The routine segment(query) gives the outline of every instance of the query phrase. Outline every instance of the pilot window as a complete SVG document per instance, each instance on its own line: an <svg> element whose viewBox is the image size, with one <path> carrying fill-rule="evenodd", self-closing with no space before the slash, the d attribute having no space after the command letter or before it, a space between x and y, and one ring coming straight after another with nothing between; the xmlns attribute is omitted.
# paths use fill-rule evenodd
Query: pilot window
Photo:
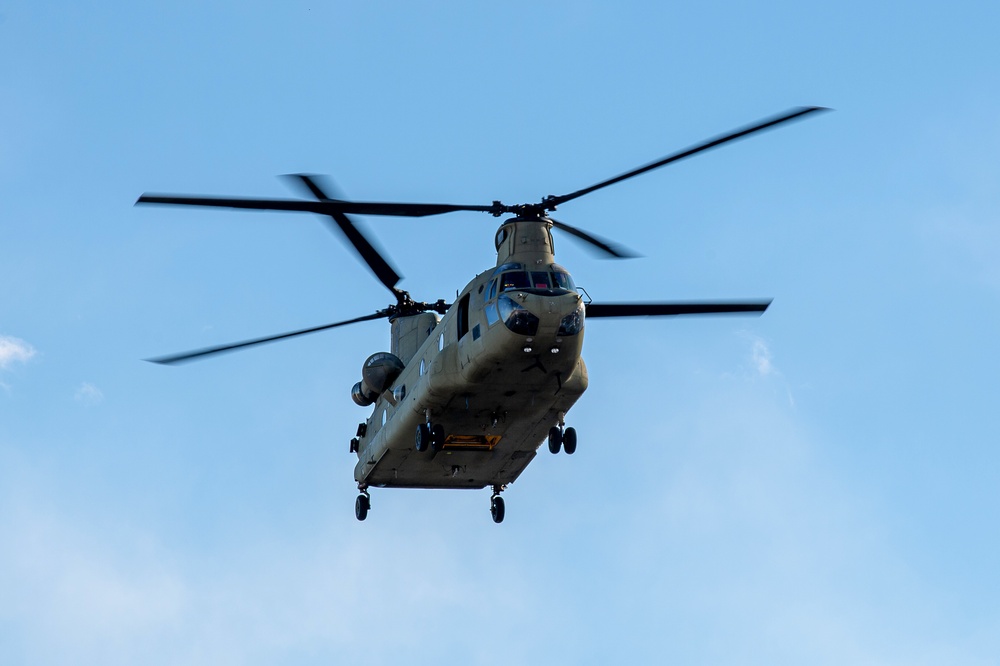
<svg viewBox="0 0 1000 666"><path fill-rule="evenodd" d="M575 285L570 275L567 273L557 271L552 273L552 276L555 287L565 289L569 291L575 291L576 289Z"/></svg>
<svg viewBox="0 0 1000 666"><path fill-rule="evenodd" d="M510 271L502 274L499 283L500 292L515 290L536 290L536 293L547 293L552 296L560 292L554 292L550 290L576 291L576 287L570 275L561 271L548 272L544 271ZM496 296L496 288L492 284L485 300L490 301ZM537 290L545 290L545 292L537 292Z"/></svg>
<svg viewBox="0 0 1000 666"><path fill-rule="evenodd" d="M531 272L531 288L546 289L551 287L549 280L549 273L545 272Z"/></svg>
<svg viewBox="0 0 1000 666"><path fill-rule="evenodd" d="M528 273L523 271L511 271L513 272L504 273L501 279L501 291L506 291L520 289L526 289L531 287Z"/></svg>

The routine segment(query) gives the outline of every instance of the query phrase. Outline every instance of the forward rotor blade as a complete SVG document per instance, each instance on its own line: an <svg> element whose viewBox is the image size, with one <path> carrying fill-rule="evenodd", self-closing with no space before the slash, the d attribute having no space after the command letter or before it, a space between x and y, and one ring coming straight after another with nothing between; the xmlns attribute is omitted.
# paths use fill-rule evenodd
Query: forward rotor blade
<svg viewBox="0 0 1000 666"><path fill-rule="evenodd" d="M585 314L586 318L601 317L638 317L661 316L725 314L761 314L770 306L771 300L766 301L708 302L629 303L605 304L592 303L587 305Z"/></svg>
<svg viewBox="0 0 1000 666"><path fill-rule="evenodd" d="M346 239L354 248L372 271L378 280L395 295L399 297L399 293L395 288L401 277L382 255L367 239L347 215L340 212L331 212L327 215L335 223ZM297 174L286 176L290 181L302 186L315 197L323 201L330 201L331 198L318 182L316 177L303 174Z"/></svg>
<svg viewBox="0 0 1000 666"><path fill-rule="evenodd" d="M823 107L797 107L783 114L760 121L754 124L708 140L667 156L661 159L586 188L564 195L547 198L543 203L547 206L557 206L592 192L671 163L719 146L728 142L743 138L760 131L772 128L780 124L803 117L808 114L830 110Z"/></svg>
<svg viewBox="0 0 1000 666"><path fill-rule="evenodd" d="M360 322L389 317L389 311L381 311L373 314L367 315L353 319L272 336L257 338L241 342L211 347L193 351L172 355L148 359L147 361L159 364L170 365L204 359L209 356L233 351L253 346L334 328Z"/></svg>
<svg viewBox="0 0 1000 666"><path fill-rule="evenodd" d="M189 206L218 207L242 209L326 213L322 208L322 202L280 199L239 198L229 197L212 197L177 195L149 194L142 194L135 203L140 204L181 205Z"/></svg>
<svg viewBox="0 0 1000 666"><path fill-rule="evenodd" d="M421 217L461 211L486 212L494 213L496 206L449 204L399 203L391 202L358 202L336 201L334 202L325 202L338 212L369 215L390 216Z"/></svg>
<svg viewBox="0 0 1000 666"><path fill-rule="evenodd" d="M460 211L491 212L496 211L496 206L444 204L399 203L391 202L356 202L336 200L310 201L283 199L190 196L184 195L144 194L135 202L140 204L180 205L260 210L310 212L328 215L336 213L389 216L420 217Z"/></svg>

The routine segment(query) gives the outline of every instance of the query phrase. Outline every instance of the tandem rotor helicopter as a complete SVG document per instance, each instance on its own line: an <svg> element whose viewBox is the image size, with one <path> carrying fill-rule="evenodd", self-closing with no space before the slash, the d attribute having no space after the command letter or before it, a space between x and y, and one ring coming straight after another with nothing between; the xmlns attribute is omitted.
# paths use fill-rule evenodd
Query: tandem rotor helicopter
<svg viewBox="0 0 1000 666"><path fill-rule="evenodd" d="M771 300L720 302L596 303L576 287L568 270L555 263L552 228L568 233L613 259L631 256L614 245L549 216L556 207L600 189L735 140L827 109L820 107L800 107L706 141L591 186L560 196L546 196L539 203L474 205L362 202L331 198L316 176L298 175L290 177L312 200L236 198L143 194L135 203L307 212L323 215L337 228L396 301L383 309L345 321L148 360L162 364L175 364L369 320L389 319L391 351L372 354L362 365L362 378L350 391L355 404L375 407L349 444L358 459L354 474L360 493L354 505L357 520L364 521L371 506L369 488L492 488L490 510L496 524L504 520L505 505L500 493L520 475L546 440L551 453L575 453L578 433L564 422L567 413L588 386L587 369L581 356L585 321L593 318L666 316L765 312ZM419 217L461 211L484 212L503 219L494 237L498 262L469 281L453 303L416 301L396 284L402 279L351 221L348 214Z"/></svg>

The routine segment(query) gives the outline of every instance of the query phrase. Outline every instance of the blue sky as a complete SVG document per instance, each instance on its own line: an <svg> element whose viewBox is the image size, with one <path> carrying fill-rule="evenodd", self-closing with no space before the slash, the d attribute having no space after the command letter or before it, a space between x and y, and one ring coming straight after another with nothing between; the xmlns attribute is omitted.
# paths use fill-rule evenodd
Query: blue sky
<svg viewBox="0 0 1000 666"><path fill-rule="evenodd" d="M13 1L0 5L0 587L0 651L11 664L475 663L992 664L1000 651L998 394L1000 110L997 6L989 3L707 3L686 8L637 3L316 3L66 3ZM154 367L142 358L355 317L385 306L387 293L320 222L311 216L132 207L142 191L281 197L292 194L276 175L293 172L329 173L349 198L463 203L522 202L578 189L724 131L800 104L834 107L828 113L633 179L562 206L558 218L641 251L643 259L607 263L557 235L557 257L597 301L774 297L764 317L589 322L584 346L592 385L568 419L581 435L575 456L540 455L506 494L508 519L498 527L488 517L488 492L375 491L369 521L356 522L349 437L367 413L348 399L364 358L389 346L385 322L373 322L177 368ZM470 213L419 220L361 218L420 300L447 298L493 261L493 217Z"/></svg>

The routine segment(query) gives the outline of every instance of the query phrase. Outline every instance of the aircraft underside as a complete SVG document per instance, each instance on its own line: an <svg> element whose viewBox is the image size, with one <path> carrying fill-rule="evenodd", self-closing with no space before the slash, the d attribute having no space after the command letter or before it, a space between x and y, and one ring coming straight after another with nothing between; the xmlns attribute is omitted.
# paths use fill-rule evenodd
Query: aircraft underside
<svg viewBox="0 0 1000 666"><path fill-rule="evenodd" d="M531 369L537 376L528 382L525 369L519 366L503 373L510 377L493 377L483 394L454 395L432 412L432 420L443 434L443 443L436 452L432 447L418 452L414 434L425 418L420 412L398 413L392 421L401 421L393 433L385 433L392 441L376 459L362 457L356 469L356 480L369 486L423 488L466 488L503 487L513 482L531 461L552 427L562 425L562 418L587 388L586 368L580 359L577 371L564 380L537 367Z"/></svg>

